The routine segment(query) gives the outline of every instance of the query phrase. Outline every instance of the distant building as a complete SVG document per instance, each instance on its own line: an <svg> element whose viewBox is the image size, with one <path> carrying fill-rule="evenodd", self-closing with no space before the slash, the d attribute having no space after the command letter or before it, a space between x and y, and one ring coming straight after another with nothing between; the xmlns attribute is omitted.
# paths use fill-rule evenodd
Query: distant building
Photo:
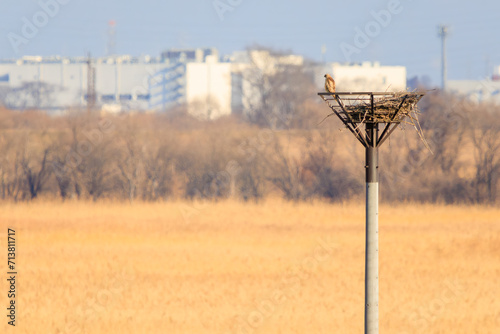
<svg viewBox="0 0 500 334"><path fill-rule="evenodd" d="M217 117L231 112L231 83L230 64L218 62L218 50L212 48L205 49L174 49L163 52L161 57L133 57L125 55L104 57L91 60L91 65L95 70L95 87L97 105L104 110L111 111L142 110L166 110L176 105L205 101L210 101L210 108L205 108L210 117ZM84 57L52 57L26 56L20 59L8 60L0 60L0 98L9 108L18 109L36 108L50 110L63 110L70 107L85 107L87 102L88 59ZM29 95L36 95L32 99Z"/></svg>
<svg viewBox="0 0 500 334"><path fill-rule="evenodd" d="M262 107L262 93L270 90L271 83L264 78L271 77L281 71L289 69L292 67L302 67L304 64L304 58L299 55L275 54L267 50L250 50L248 51L238 51L233 53L227 60L231 62L232 68L232 109L233 113L248 113L254 110ZM297 82L289 82L288 84L297 86Z"/></svg>
<svg viewBox="0 0 500 334"><path fill-rule="evenodd" d="M207 56L205 63L190 63L186 65L186 100L189 113L204 118L212 119L231 114L232 83L231 80L231 64L218 62L217 56Z"/></svg>
<svg viewBox="0 0 500 334"><path fill-rule="evenodd" d="M448 80L446 87L447 92L463 97L472 102L479 103L491 103L500 105L500 66L495 66L491 78L487 78L480 80Z"/></svg>
<svg viewBox="0 0 500 334"><path fill-rule="evenodd" d="M323 65L315 66L315 78L318 89L324 90L324 74L328 73L332 75L336 83L336 90L348 92L351 91L366 91L383 92L387 91L392 92L406 90L406 68L403 66L381 66L379 62L364 62L360 63L330 63Z"/></svg>
<svg viewBox="0 0 500 334"><path fill-rule="evenodd" d="M161 57L162 60L171 62L204 62L207 56L214 56L215 58L219 58L219 54L217 49L213 48L198 48L194 49L170 49L166 51L162 52Z"/></svg>
<svg viewBox="0 0 500 334"><path fill-rule="evenodd" d="M332 73L337 83L337 91L394 91L406 89L406 69L401 66L382 66L378 63L307 65L302 56L290 54L276 54L266 50L239 51L221 58L216 48L196 48L192 49L172 49L162 52L160 57L143 56L135 57L124 55L91 59L91 67L95 69L95 82L96 106L110 112L137 110L165 111L177 105L187 105L189 112L199 117L212 119L225 115L250 111L258 106L263 91L270 89L270 82L257 82L266 76L271 76L284 69L305 67L306 72L313 73L319 90L323 90L324 73ZM87 103L87 82L89 65L87 57L48 57L26 56L19 59L0 60L0 101L13 109L25 109L34 108L59 111L72 107L85 107Z"/></svg>
<svg viewBox="0 0 500 334"><path fill-rule="evenodd" d="M20 59L9 61L0 61L0 77L4 76L6 79L0 82L3 98L8 107L16 109L33 108L60 110L71 107L81 107L86 105L88 60L84 57L24 57ZM158 58L147 57L113 56L101 58L92 59L92 66L96 69L95 88L97 96L97 104L102 106L111 105L119 106L120 110L135 109L148 109L150 102L150 80L151 76L169 66ZM44 86L46 91L52 92L39 101L40 105L25 105L18 99L18 95L29 83L39 87Z"/></svg>
<svg viewBox="0 0 500 334"><path fill-rule="evenodd" d="M467 98L469 101L478 103L487 102L496 104L500 104L500 81L488 79L482 80L447 80L447 91L458 95Z"/></svg>

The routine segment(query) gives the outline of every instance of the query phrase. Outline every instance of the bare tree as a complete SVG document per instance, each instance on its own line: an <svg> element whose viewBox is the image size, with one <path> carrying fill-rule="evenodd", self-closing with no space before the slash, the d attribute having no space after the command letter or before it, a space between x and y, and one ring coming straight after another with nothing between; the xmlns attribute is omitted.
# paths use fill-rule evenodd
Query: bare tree
<svg viewBox="0 0 500 334"><path fill-rule="evenodd" d="M475 177L473 183L475 194L475 202L482 202L495 203L497 198L497 192L500 169L500 124L496 111L478 111L469 118L470 124L469 132L474 148L474 157Z"/></svg>
<svg viewBox="0 0 500 334"><path fill-rule="evenodd" d="M104 193L112 189L111 180L113 175L116 175L112 168L111 163L115 158L116 154L109 144L101 144L100 146L96 146L89 155L87 155L77 167L76 169L82 185L88 195L95 201L104 195Z"/></svg>
<svg viewBox="0 0 500 334"><path fill-rule="evenodd" d="M257 155L249 161L240 162L240 169L238 175L238 180L237 184L238 188L239 196L245 200L258 200L264 197L266 188L265 185L265 171L264 160L261 155Z"/></svg>
<svg viewBox="0 0 500 334"><path fill-rule="evenodd" d="M221 135L221 130L215 127L203 133L192 137L186 144L178 154L177 163L178 171L186 176L185 197L190 198L200 198L212 200L216 200L222 198L226 198L231 195L231 187L232 183L231 176L226 170L226 164L233 158L232 153L228 146L231 138Z"/></svg>
<svg viewBox="0 0 500 334"><path fill-rule="evenodd" d="M300 200L316 197L334 201L347 199L362 194L363 168L353 168L362 158L362 148L348 136L332 134L342 126L328 119L315 131L323 116L311 100L300 104L302 90L297 89L298 98L294 104L287 104L296 96L288 96L289 74L276 71L262 81L264 88L280 88L267 94L267 108L262 108L263 127L245 123L242 118L226 117L215 120L202 120L186 115L185 111L167 115L139 114L108 116L73 111L64 116L52 117L33 111L0 112L0 199L29 200L49 193L59 195L64 199L73 195L96 200L103 198L158 200L180 197L218 200L234 195L245 200L257 200L279 190L286 199ZM427 140L434 151L432 155L412 128L394 133L380 152L381 181L388 185L382 194L385 200L411 200L425 202L468 203L498 203L500 163L500 126L497 119L498 107L467 104L468 110L459 103L449 107L442 96L430 94L427 102L422 105L421 123ZM113 135L106 130L105 120L110 120L120 132ZM301 116L310 118L301 125ZM280 104L280 93L284 102Z"/></svg>
<svg viewBox="0 0 500 334"><path fill-rule="evenodd" d="M147 200L157 200L161 198L164 199L171 195L172 191L172 187L175 170L175 159L173 150L171 146L168 142L165 142L146 149L143 153L143 160L145 177L143 185L143 197Z"/></svg>
<svg viewBox="0 0 500 334"><path fill-rule="evenodd" d="M49 147L45 147L39 157L36 157L36 152L25 152L22 158L21 163L25 178L28 188L31 199L36 198L50 177L51 171L49 167L49 155L51 148Z"/></svg>
<svg viewBox="0 0 500 334"><path fill-rule="evenodd" d="M11 199L18 200L22 193L23 187L23 175L21 163L22 159L22 152L19 148L19 141L15 138L6 138L2 136L3 145L2 146L2 155L0 158L0 173L1 191L2 199L10 198Z"/></svg>
<svg viewBox="0 0 500 334"><path fill-rule="evenodd" d="M141 162L135 154L129 150L129 155L121 161L119 162L118 167L119 168L121 177L125 180L122 184L127 197L131 203L137 196L138 189L140 180L141 168Z"/></svg>
<svg viewBox="0 0 500 334"><path fill-rule="evenodd" d="M124 124L116 137L118 142L117 151L117 168L119 172L118 175L120 187L123 191L126 197L131 202L137 197L140 190L140 184L142 180L143 172L142 154L143 142L142 138L139 138L140 132L137 125L131 117L125 117L122 121Z"/></svg>
<svg viewBox="0 0 500 334"><path fill-rule="evenodd" d="M279 140L275 140L272 146L272 150L267 156L266 166L267 174L267 180L283 192L285 198L291 200L298 200L305 199L308 195L303 183L303 167L301 163L300 156L291 151L289 147L283 147Z"/></svg>
<svg viewBox="0 0 500 334"><path fill-rule="evenodd" d="M423 114L420 121L426 142L428 142L433 153L434 168L438 167L445 173L455 175L460 166L458 159L461 149L463 149L466 129L467 112L464 108L460 100L455 97L448 95L444 96L438 93L430 94L423 102L422 106Z"/></svg>
<svg viewBox="0 0 500 334"><path fill-rule="evenodd" d="M300 58L294 56L264 48L248 50L249 65L241 70L241 90L244 113L250 122L274 129L290 128L292 119L300 113L300 108L307 99L312 96L314 86L312 78L306 71Z"/></svg>
<svg viewBox="0 0 500 334"><path fill-rule="evenodd" d="M65 159L58 156L54 156L52 162L52 164L57 185L58 186L59 194L64 201L70 194L71 182L71 173L68 169L67 163Z"/></svg>
<svg viewBox="0 0 500 334"><path fill-rule="evenodd" d="M305 154L304 165L304 182L308 188L309 194L334 201L345 200L361 193L363 188L361 179L354 176L345 166L338 164L338 154L334 145L331 144L331 137L325 133L321 133L318 139L309 141L308 148Z"/></svg>

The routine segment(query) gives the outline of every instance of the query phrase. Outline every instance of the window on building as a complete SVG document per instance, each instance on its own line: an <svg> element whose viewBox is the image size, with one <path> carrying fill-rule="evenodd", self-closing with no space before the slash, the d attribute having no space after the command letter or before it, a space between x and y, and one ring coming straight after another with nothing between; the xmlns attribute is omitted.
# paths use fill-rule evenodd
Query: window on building
<svg viewBox="0 0 500 334"><path fill-rule="evenodd" d="M137 95L137 100L149 101L150 99L150 94L141 94Z"/></svg>
<svg viewBox="0 0 500 334"><path fill-rule="evenodd" d="M107 94L109 95L103 95L101 96L101 100L104 102L111 102L115 101L115 95L111 94Z"/></svg>

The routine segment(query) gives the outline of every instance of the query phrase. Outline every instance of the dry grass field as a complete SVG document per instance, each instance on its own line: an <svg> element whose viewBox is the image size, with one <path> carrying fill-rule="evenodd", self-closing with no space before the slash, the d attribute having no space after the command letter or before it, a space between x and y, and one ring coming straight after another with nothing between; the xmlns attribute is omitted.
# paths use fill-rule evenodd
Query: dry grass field
<svg viewBox="0 0 500 334"><path fill-rule="evenodd" d="M0 203L0 276L0 304L3 311L1 333L218 333L363 333L364 273L364 206L360 204L294 203L271 199L259 204L247 204L231 201L212 203L109 203L61 202ZM500 208L423 205L381 205L380 210L380 333L500 333ZM15 329L7 325L7 252L5 244L8 227L15 229L17 246L17 318Z"/></svg>

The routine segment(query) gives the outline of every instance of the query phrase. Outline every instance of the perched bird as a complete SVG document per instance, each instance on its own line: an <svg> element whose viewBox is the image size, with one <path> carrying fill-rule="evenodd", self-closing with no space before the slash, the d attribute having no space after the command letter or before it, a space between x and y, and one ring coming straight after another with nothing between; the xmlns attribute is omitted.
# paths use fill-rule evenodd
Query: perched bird
<svg viewBox="0 0 500 334"><path fill-rule="evenodd" d="M324 77L326 78L325 81L325 89L326 91L331 93L335 93L335 89L336 85L334 80L329 74L325 74Z"/></svg>

